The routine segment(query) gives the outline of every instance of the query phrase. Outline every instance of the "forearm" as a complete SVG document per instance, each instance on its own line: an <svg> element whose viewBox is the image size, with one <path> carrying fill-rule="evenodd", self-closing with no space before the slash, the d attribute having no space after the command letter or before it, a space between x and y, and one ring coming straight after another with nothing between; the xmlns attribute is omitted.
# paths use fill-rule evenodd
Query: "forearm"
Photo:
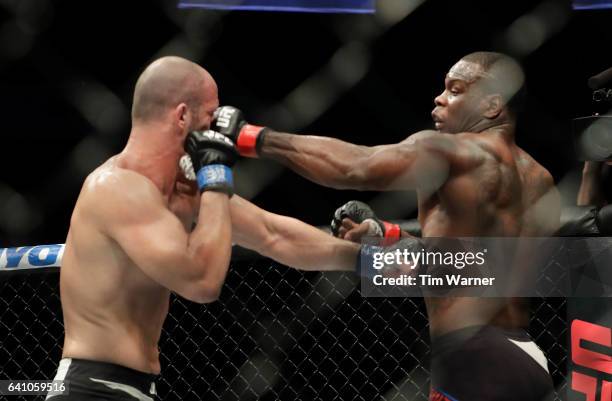
<svg viewBox="0 0 612 401"><path fill-rule="evenodd" d="M201 280L202 284L219 291L224 282L231 257L231 222L228 195L213 191L206 191L201 196L201 200L198 220L195 228L189 237L187 252L195 263L206 266L205 273Z"/></svg>
<svg viewBox="0 0 612 401"><path fill-rule="evenodd" d="M338 239L314 227L292 218L270 214L267 218L266 224L272 235L267 248L262 250L264 255L274 259L283 264L302 270L327 271L354 271L360 246L354 243Z"/></svg>
<svg viewBox="0 0 612 401"><path fill-rule="evenodd" d="M359 169L363 164L363 160L371 154L372 148L356 145L333 138L317 136L280 133L271 130L266 133L261 150L261 156L272 159L279 162L306 178L321 185L339 189L349 189L360 188L363 184L364 178Z"/></svg>
<svg viewBox="0 0 612 401"><path fill-rule="evenodd" d="M338 239L314 227L295 219L270 213L241 198L235 196L231 202L234 241L241 246L251 249L282 264L299 269L320 271L331 270L354 270L360 245Z"/></svg>

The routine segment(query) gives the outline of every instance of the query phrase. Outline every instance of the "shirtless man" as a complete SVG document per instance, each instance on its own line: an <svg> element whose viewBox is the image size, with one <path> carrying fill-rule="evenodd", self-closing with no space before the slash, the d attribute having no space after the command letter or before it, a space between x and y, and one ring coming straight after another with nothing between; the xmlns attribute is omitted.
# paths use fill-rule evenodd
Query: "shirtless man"
<svg viewBox="0 0 612 401"><path fill-rule="evenodd" d="M166 57L153 62L140 76L136 85L132 113L133 126L126 147L90 174L84 184L72 215L60 276L61 297L65 330L63 354L55 380L64 380L68 387L66 394L48 394L49 400L152 400L155 395L154 379L160 371L158 342L168 310L171 291L191 301L202 303L215 301L219 295L230 261L232 240L288 264L305 269L328 267L350 269L354 266L359 245L331 237L317 229L293 219L268 213L235 195L230 201L232 190L231 167L236 157L234 145L227 137L211 131L189 132L208 129L218 102L216 85L210 74L196 64L177 57ZM179 160L185 153L185 146L198 172L198 182L189 181L179 166ZM231 217L239 226L232 234Z"/></svg>
<svg viewBox="0 0 612 401"><path fill-rule="evenodd" d="M212 128L233 139L241 155L253 157L259 156L276 160L312 181L331 188L387 191L416 189L418 197L418 215L423 237L486 237L550 236L554 233L559 223L559 196L550 173L515 144L516 113L512 99L523 83L523 74L519 65L509 57L498 53L478 52L464 57L451 68L446 77L444 91L436 99L432 114L437 131L419 131L398 144L369 147L355 145L332 138L281 133L271 129L247 124L240 111L230 106L219 108ZM426 299L432 342L432 381L431 400L490 401L495 400L540 401L551 397L554 391L544 355L530 339L524 329L529 323L529 306L525 300L455 297Z"/></svg>

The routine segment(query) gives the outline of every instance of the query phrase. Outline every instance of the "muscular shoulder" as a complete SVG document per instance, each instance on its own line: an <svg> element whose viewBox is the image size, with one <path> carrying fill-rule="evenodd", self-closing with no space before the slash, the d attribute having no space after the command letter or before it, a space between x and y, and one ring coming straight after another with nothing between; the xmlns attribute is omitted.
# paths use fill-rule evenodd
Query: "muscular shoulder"
<svg viewBox="0 0 612 401"><path fill-rule="evenodd" d="M488 150L481 145L478 136L470 133L451 134L447 134L429 130L425 130L414 134L407 138L403 143L410 146L416 146L430 152L434 152L443 155L448 161L457 166L464 167L474 167L480 164L489 157Z"/></svg>
<svg viewBox="0 0 612 401"><path fill-rule="evenodd" d="M136 172L117 167L111 164L101 166L89 175L85 181L78 202L79 212L106 225L116 221L133 218L145 213L151 208L165 205L164 201L159 191L151 181Z"/></svg>

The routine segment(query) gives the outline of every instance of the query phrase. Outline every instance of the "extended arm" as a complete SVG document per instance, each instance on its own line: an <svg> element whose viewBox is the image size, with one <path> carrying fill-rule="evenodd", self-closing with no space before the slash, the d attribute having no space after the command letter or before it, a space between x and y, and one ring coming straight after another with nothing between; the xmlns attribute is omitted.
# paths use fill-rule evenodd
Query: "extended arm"
<svg viewBox="0 0 612 401"><path fill-rule="evenodd" d="M217 110L217 116L213 125L215 129L234 140L240 153L245 156L253 157L262 156L276 160L305 177L322 185L340 189L379 190L377 191L431 188L438 188L447 178L449 166L461 151L458 140L449 135L428 131L420 132L397 144L371 147L361 146L326 137L280 133L267 128L247 124L240 110L229 106L224 106Z"/></svg>
<svg viewBox="0 0 612 401"><path fill-rule="evenodd" d="M336 238L314 227L293 218L270 213L235 195L230 202L230 208L233 227L233 237L235 242L242 246L253 250L280 263L302 270L327 271L339 270L346 271L354 271L360 246L356 244Z"/></svg>
<svg viewBox="0 0 612 401"><path fill-rule="evenodd" d="M307 178L322 185L340 189L379 190L377 191L394 190L419 189L426 187L439 187L447 178L449 166L448 152L453 145L449 138L444 138L442 134L418 133L406 140L397 144L368 147L355 145L332 138L271 132L267 132L261 148L261 155L279 162Z"/></svg>
<svg viewBox="0 0 612 401"><path fill-rule="evenodd" d="M319 271L354 271L369 278L376 274L388 277L396 277L402 274L415 274L419 271L411 265L388 265L382 270L374 270L373 256L372 252L393 252L397 249L415 251L420 251L421 247L420 242L412 237L408 237L388 248L373 247L336 238L316 228L295 219L270 213L235 195L230 202L233 227L233 237L235 242L244 247L248 248L288 266L302 270Z"/></svg>

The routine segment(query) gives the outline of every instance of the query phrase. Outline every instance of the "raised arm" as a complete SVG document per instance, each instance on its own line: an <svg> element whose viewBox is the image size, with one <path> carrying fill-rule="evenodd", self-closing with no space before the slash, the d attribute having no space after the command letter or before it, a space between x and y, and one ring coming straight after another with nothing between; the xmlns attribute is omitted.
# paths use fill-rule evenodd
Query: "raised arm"
<svg viewBox="0 0 612 401"><path fill-rule="evenodd" d="M253 250L282 264L302 270L327 271L339 270L344 271L355 271L360 245L336 238L314 227L293 218L270 213L235 195L230 202L234 242L242 246Z"/></svg>

